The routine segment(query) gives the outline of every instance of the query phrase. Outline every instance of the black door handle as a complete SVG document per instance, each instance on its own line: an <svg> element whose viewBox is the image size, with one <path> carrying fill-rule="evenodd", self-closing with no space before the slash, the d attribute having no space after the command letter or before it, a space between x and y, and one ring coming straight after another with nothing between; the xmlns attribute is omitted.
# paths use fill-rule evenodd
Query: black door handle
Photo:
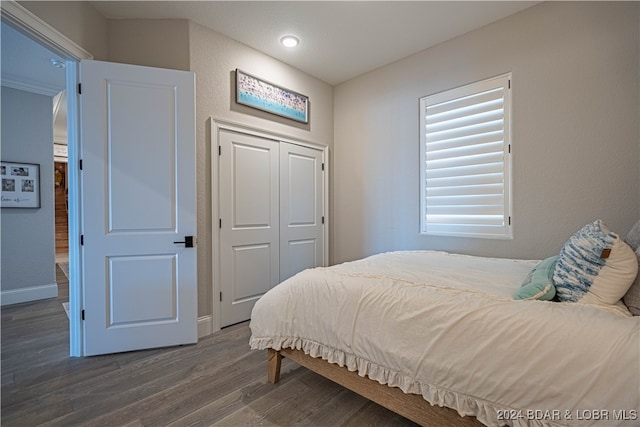
<svg viewBox="0 0 640 427"><path fill-rule="evenodd" d="M184 244L186 248L190 248L194 247L193 240L193 236L185 236L185 241L175 241L172 243L177 244Z"/></svg>

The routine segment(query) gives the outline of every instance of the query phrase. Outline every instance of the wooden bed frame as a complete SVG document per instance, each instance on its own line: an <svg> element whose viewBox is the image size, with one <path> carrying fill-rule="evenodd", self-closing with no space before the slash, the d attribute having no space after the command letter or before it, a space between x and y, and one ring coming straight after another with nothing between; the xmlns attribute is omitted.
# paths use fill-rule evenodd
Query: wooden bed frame
<svg viewBox="0 0 640 427"><path fill-rule="evenodd" d="M366 377L359 376L357 372L351 372L345 367L330 363L320 358L311 357L300 350L284 348L279 351L267 348L268 368L268 381L275 384L280 380L281 357L286 357L314 372L420 425L432 427L449 427L453 425L467 427L484 426L474 417L460 417L457 412L449 408L430 405L422 396L415 394L407 394L397 387L391 387L379 383Z"/></svg>

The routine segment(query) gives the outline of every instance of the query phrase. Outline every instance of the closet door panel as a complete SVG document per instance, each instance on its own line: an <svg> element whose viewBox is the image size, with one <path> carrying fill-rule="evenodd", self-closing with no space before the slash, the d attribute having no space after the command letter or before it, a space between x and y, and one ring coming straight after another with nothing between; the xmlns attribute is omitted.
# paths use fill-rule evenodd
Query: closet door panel
<svg viewBox="0 0 640 427"><path fill-rule="evenodd" d="M322 265L323 261L323 225L322 221L323 205L322 151L287 143L281 141L280 146L280 281L284 280L302 270Z"/></svg>
<svg viewBox="0 0 640 427"><path fill-rule="evenodd" d="M263 294L279 282L279 173L278 142L272 140L226 131L220 133L221 154L219 171L220 177L220 231L221 325L226 326L249 319L254 304Z"/></svg>

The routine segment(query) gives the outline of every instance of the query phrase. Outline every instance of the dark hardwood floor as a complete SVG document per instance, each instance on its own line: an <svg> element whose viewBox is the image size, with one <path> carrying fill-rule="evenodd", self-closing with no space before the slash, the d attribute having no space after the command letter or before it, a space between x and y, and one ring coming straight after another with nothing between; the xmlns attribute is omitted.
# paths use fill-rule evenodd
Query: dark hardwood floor
<svg viewBox="0 0 640 427"><path fill-rule="evenodd" d="M2 374L0 423L4 426L166 426L295 426L414 426L411 422L287 360L283 360L281 382L275 386L266 381L266 352L250 350L248 344L250 332L247 323L236 325L204 338L195 345L83 358L69 358L68 321L62 306L68 299L68 282L58 267L59 298L5 307L1 310L1 370Z"/></svg>

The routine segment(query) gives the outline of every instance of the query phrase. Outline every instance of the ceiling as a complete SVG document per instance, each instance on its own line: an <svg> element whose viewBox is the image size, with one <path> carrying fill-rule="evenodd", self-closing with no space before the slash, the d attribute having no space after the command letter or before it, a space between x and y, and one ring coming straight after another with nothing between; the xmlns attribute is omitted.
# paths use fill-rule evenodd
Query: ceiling
<svg viewBox="0 0 640 427"><path fill-rule="evenodd" d="M260 1L256 2L234 1L95 1L90 3L108 19L147 18L151 19L170 18L189 19L273 57L333 85L340 83L525 9L537 3L520 1L471 2L455 1L442 2L432 1ZM48 94L54 94L65 87L64 69L54 67L51 62L55 55L3 23L1 38L1 59L3 84L16 87L25 82L31 87ZM294 34L301 39L300 45L292 49L283 47L278 41L284 34Z"/></svg>
<svg viewBox="0 0 640 427"><path fill-rule="evenodd" d="M238 1L91 1L92 5L107 19L145 18L150 19L173 18L188 19L262 52L333 85L338 84L525 9L539 2L533 1L440 1L260 1L256 2ZM2 85L53 96L65 88L65 69L53 66L52 59L59 59L53 54L3 22L1 36L1 55ZM65 105L61 104L57 110L55 127L61 136L66 129ZM278 41L285 34L295 34L302 42L294 49L285 48Z"/></svg>
<svg viewBox="0 0 640 427"><path fill-rule="evenodd" d="M147 18L155 19L168 18L188 19L262 52L333 85L337 84L483 26L529 7L539 2L511 1L252 1L94 1L90 3L108 19ZM297 48L286 48L278 42L285 34L294 34L302 41Z"/></svg>

